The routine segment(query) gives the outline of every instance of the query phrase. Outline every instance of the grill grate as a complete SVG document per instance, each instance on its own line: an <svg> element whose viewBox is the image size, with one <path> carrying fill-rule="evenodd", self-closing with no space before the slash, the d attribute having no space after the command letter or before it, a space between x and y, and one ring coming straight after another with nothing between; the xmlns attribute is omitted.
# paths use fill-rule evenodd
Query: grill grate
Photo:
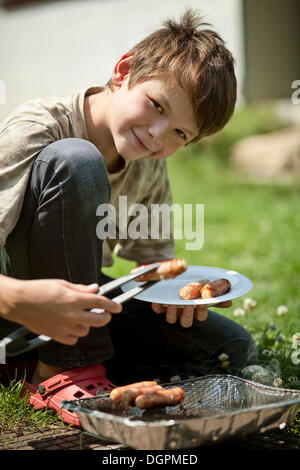
<svg viewBox="0 0 300 470"><path fill-rule="evenodd" d="M73 401L74 404L92 410L96 410L111 413L116 416L148 420L166 419L179 419L191 417L214 416L220 413L227 414L233 411L259 406L270 403L286 400L300 397L300 392L296 391L289 391L270 387L266 387L252 382L250 388L247 381L238 381L232 376L209 376L204 378L192 379L181 382L164 384L164 388L171 388L179 385L184 390L185 396L184 400L181 404L160 409L142 410L136 407L125 408L118 404L111 402L109 392L98 391L97 396L89 399Z"/></svg>
<svg viewBox="0 0 300 470"><path fill-rule="evenodd" d="M83 428L87 431L104 438L110 439L137 449L164 449L187 448L217 442L238 436L244 436L255 433L264 432L290 424L300 406L300 391L284 389L267 386L229 375L212 375L186 380L181 382L164 384L165 389L177 386L183 387L185 395L184 401L179 405L160 409L144 410L134 407L126 409L110 400L109 392L100 392L97 396L87 399L75 400L62 402L61 405L78 414Z"/></svg>

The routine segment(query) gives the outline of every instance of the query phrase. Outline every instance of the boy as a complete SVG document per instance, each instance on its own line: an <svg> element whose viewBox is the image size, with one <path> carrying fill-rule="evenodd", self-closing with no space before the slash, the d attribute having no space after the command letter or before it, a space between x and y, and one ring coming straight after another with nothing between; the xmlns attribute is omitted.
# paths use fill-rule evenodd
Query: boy
<svg viewBox="0 0 300 470"><path fill-rule="evenodd" d="M168 21L165 26L143 40L117 62L110 81L104 88L96 87L74 93L71 97L39 99L25 103L5 120L0 129L1 166L0 179L5 184L0 209L1 236L6 274L20 278L64 278L71 282L84 284L108 282L109 278L101 273L101 266L112 265L112 249L121 257L136 261L138 265L174 258L174 240L106 238L103 244L96 235L96 210L99 205L110 202L117 209L119 196L126 195L129 204L142 203L150 208L151 204L173 204L165 160L181 147L220 130L232 116L236 99L236 83L232 56L216 33L206 28L193 11L186 11L180 22ZM204 308L187 306L181 311L175 306L152 305L133 299L124 306L122 314L114 316L108 326L89 330L89 334L70 347L53 342L39 349L39 361L31 381L31 402L36 408L48 406L58 411L60 400L89 397L95 394L98 387L108 391L114 385L106 378L103 362L110 378L119 383L157 377L167 381L175 372L184 377L221 371L218 353L227 352L232 367L237 368L255 361L256 349L251 336L237 324ZM63 409L63 420L80 425L75 415ZM3 327L16 327L2 320ZM231 302L219 306L228 307Z"/></svg>

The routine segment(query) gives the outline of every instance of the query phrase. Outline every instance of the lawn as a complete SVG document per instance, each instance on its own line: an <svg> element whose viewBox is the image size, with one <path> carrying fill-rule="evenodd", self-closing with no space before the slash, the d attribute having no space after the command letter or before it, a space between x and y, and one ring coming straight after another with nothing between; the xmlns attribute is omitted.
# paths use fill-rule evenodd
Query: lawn
<svg viewBox="0 0 300 470"><path fill-rule="evenodd" d="M169 175L175 204L204 204L205 237L203 249L196 251L185 251L186 240L176 240L176 257L185 258L189 265L202 265L226 268L241 272L252 280L253 288L247 295L234 301L230 309L222 309L216 310L245 326L253 335L259 348L259 363L266 366L275 358L280 367L279 386L286 388L300 389L300 365L294 363L291 358L291 353L297 351L297 345L292 348L292 339L294 334L300 331L300 297L298 293L300 277L300 257L299 242L300 220L300 194L299 181L292 179L289 183L277 181L259 182L248 177L233 167L230 160L232 145L238 140L249 135L265 133L281 127L281 123L275 118L271 109L264 107L246 107L237 111L233 119L225 129L215 137L207 139L193 146L186 147L168 160ZM112 267L102 269L106 274L116 277L128 273L135 263L114 256L116 262ZM245 297L250 297L256 301L256 307L250 312L245 311L243 316L236 316L236 308L242 308ZM290 431L300 435L300 417L299 412ZM281 315L276 314L278 307L283 305L287 307L287 312Z"/></svg>

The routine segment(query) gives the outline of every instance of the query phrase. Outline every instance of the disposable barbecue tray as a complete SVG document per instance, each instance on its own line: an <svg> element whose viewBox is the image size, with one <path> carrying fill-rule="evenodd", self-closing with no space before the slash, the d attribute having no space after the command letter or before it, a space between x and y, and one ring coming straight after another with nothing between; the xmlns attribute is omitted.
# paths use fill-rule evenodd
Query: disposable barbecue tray
<svg viewBox="0 0 300 470"><path fill-rule="evenodd" d="M182 387L185 393L184 401L178 405L161 409L143 410L133 407L126 409L112 402L109 397L109 393L103 392L92 398L79 400L63 401L61 406L78 414L83 430L108 441L120 443L136 449L145 450L165 450L191 448L215 443L239 436L245 436L255 433L263 433L272 429L284 427L292 422L300 406L300 391L271 387L230 375L211 375L174 383L162 384L166 388L177 386Z"/></svg>

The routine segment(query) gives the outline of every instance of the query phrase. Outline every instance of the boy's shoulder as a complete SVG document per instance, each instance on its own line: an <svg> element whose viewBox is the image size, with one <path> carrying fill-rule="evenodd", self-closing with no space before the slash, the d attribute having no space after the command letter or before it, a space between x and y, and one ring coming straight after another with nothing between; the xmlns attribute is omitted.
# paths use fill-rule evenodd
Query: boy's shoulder
<svg viewBox="0 0 300 470"><path fill-rule="evenodd" d="M68 97L53 96L37 97L26 100L19 104L8 116L17 116L26 118L26 116L33 116L38 117L39 115L43 115L55 110L59 111L63 111L67 110L70 106L72 102L72 95L66 96Z"/></svg>
<svg viewBox="0 0 300 470"><path fill-rule="evenodd" d="M6 117L0 124L0 131L17 122L28 121L42 126L45 128L63 128L67 134L70 127L70 122L74 134L78 134L78 136L85 136L85 128L83 110L84 95L87 90L86 88L74 92L66 96L49 96L32 98L23 102L9 114Z"/></svg>

